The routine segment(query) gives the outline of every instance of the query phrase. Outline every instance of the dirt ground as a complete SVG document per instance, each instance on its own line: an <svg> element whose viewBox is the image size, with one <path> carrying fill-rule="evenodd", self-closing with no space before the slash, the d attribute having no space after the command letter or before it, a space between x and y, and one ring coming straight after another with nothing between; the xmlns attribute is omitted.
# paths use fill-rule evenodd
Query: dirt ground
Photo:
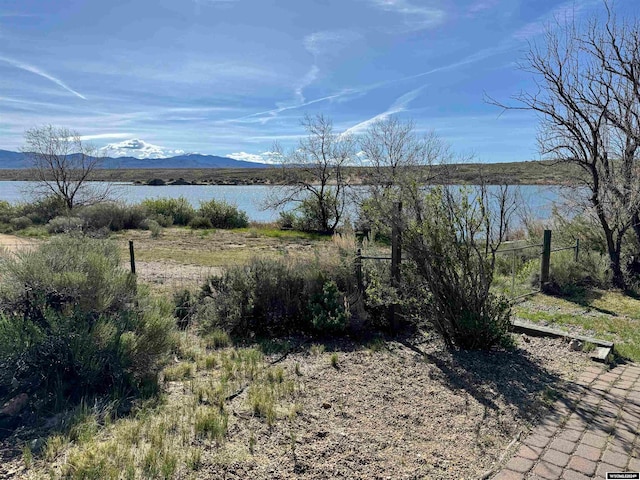
<svg viewBox="0 0 640 480"><path fill-rule="evenodd" d="M234 413L229 429L229 440L222 448L208 450L204 461L210 465L199 472L198 478L274 479L281 478L326 479L340 478L375 479L427 478L432 479L474 479L494 468L507 447L520 432L526 431L543 411L545 402L564 388L589 362L584 354L571 351L566 344L556 340L519 337L519 349L513 352L472 353L449 353L434 339L417 346L413 343L392 341L380 352L354 346L337 347L338 363L336 369L330 364L331 350L319 355L303 353L288 356L282 364L291 375L298 367L301 390L295 401L301 403L302 413L289 421L281 421L269 429L260 419L241 415L246 408L243 396L236 398L230 407ZM255 434L256 444L253 455L246 453L247 439Z"/></svg>
<svg viewBox="0 0 640 480"><path fill-rule="evenodd" d="M5 249L12 252L24 247L34 245L38 243L34 240L26 239L12 235L0 234L0 249Z"/></svg>

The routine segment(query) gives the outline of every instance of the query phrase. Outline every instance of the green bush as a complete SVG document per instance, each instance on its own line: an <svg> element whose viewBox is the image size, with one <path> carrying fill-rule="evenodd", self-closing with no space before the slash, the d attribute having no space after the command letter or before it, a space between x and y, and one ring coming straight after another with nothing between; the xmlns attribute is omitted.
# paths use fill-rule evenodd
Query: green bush
<svg viewBox="0 0 640 480"><path fill-rule="evenodd" d="M16 216L27 216L35 225L44 225L57 216L61 216L67 214L67 207L63 200L55 196L51 196L29 203L18 204L15 209Z"/></svg>
<svg viewBox="0 0 640 480"><path fill-rule="evenodd" d="M26 392L38 406L61 406L68 401L77 401L83 396L109 392L123 394L140 391L153 384L160 367L174 343L173 322L170 305L159 303L138 292L134 277L122 268L117 245L108 241L62 236L55 238L38 249L5 260L0 267L0 397Z"/></svg>
<svg viewBox="0 0 640 480"><path fill-rule="evenodd" d="M199 215L195 217L189 222L189 226L193 229L209 229L213 228L213 226L211 220L201 216Z"/></svg>
<svg viewBox="0 0 640 480"><path fill-rule="evenodd" d="M281 220L290 222L293 229L301 231L311 232L332 233L326 232L323 225L327 223L332 225L335 221L335 217L336 197L327 193L325 200L322 204L327 208L328 214L328 218L323 223L321 204L313 197L304 198L297 207L292 211L285 214L281 213Z"/></svg>
<svg viewBox="0 0 640 480"><path fill-rule="evenodd" d="M173 298L174 310L173 314L176 319L177 326L182 330L186 329L189 325L190 321L195 305L195 301L194 296L191 290L185 288L174 293Z"/></svg>
<svg viewBox="0 0 640 480"><path fill-rule="evenodd" d="M59 216L49 221L46 226L48 232L52 234L64 233L68 233L76 231L81 231L83 227L84 223L83 219L76 217L63 216Z"/></svg>
<svg viewBox="0 0 640 480"><path fill-rule="evenodd" d="M576 263L573 251L552 252L550 261L549 282L545 289L549 293L565 296L571 296L589 287L606 288L611 285L611 281L608 257L595 251L583 251ZM537 286L540 278L539 271L535 270L530 276L532 285Z"/></svg>
<svg viewBox="0 0 640 480"><path fill-rule="evenodd" d="M318 292L311 297L308 307L311 315L311 322L313 326L317 331L325 333L339 333L345 330L348 324L350 314L344 294L339 291L335 282L331 280L325 282L322 288L322 292Z"/></svg>
<svg viewBox="0 0 640 480"><path fill-rule="evenodd" d="M8 202L4 201L0 201L0 223L9 223L11 219L15 217L15 213L16 211L15 207Z"/></svg>
<svg viewBox="0 0 640 480"><path fill-rule="evenodd" d="M490 253L497 248L500 237L494 238L499 220L493 216L489 199L482 189L435 187L425 194L415 209L408 227L403 233L403 241L406 250L415 263L416 275L420 277L428 295L428 306L429 320L449 348L476 349L489 349L497 345L507 346L512 342L508 332L511 308L507 300L492 293L491 288L494 276L495 254Z"/></svg>
<svg viewBox="0 0 640 480"><path fill-rule="evenodd" d="M146 221L151 220L155 222L160 226L164 228L172 227L173 223L173 217L169 215L157 214L152 216Z"/></svg>
<svg viewBox="0 0 640 480"><path fill-rule="evenodd" d="M146 218L146 210L142 207L138 205L130 205L114 202L106 202L84 207L79 210L79 216L84 220L86 228L93 230L97 230L104 229L112 231L120 231L126 229L134 229L141 228L143 220Z"/></svg>
<svg viewBox="0 0 640 480"><path fill-rule="evenodd" d="M141 205L148 211L152 219L154 215L163 215L172 219L171 224L187 226L191 220L195 215L195 211L193 207L185 197L180 197L178 198L161 198L144 200Z"/></svg>
<svg viewBox="0 0 640 480"><path fill-rule="evenodd" d="M151 232L151 237L154 238L158 238L160 235L162 231L162 227L156 220L150 219L146 219L144 223L145 228Z"/></svg>
<svg viewBox="0 0 640 480"><path fill-rule="evenodd" d="M198 216L208 219L214 228L228 229L235 228L244 228L248 226L248 217L246 212L240 210L235 206L223 201L213 199L209 201L201 203L200 207L198 211Z"/></svg>
<svg viewBox="0 0 640 480"><path fill-rule="evenodd" d="M23 230L33 225L33 222L29 217L25 216L19 216L21 217L16 217L11 219L10 222L9 222L13 229L18 230Z"/></svg>
<svg viewBox="0 0 640 480"><path fill-rule="evenodd" d="M293 229L296 221L296 216L294 212L290 211L279 211L279 218L277 222L278 226L282 229Z"/></svg>
<svg viewBox="0 0 640 480"><path fill-rule="evenodd" d="M194 317L205 332L218 328L240 337L253 333L260 335L285 335L295 333L316 331L323 328L340 330L346 327L348 310L345 306L345 293L354 290L352 264L341 259L311 262L297 262L280 259L253 259L247 265L230 268L221 275L212 277L203 287L200 296L200 302ZM325 293L323 288L327 282L333 283Z"/></svg>

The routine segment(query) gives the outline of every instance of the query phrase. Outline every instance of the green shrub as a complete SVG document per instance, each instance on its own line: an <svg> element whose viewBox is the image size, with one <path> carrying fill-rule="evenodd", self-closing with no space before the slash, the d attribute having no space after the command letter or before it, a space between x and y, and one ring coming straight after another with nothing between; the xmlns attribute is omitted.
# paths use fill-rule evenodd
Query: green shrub
<svg viewBox="0 0 640 480"><path fill-rule="evenodd" d="M195 300L191 290L185 288L173 293L174 315L178 328L185 330L189 325L191 316L193 312Z"/></svg>
<svg viewBox="0 0 640 480"><path fill-rule="evenodd" d="M213 199L209 201L201 203L200 207L198 211L198 215L209 220L214 228L230 229L231 228L244 228L248 226L248 217L246 212L240 210L235 206L223 201Z"/></svg>
<svg viewBox="0 0 640 480"><path fill-rule="evenodd" d="M295 208L293 212L289 212L286 218L291 221L292 227L296 230L310 232L331 233L333 232L326 232L324 228L324 224L334 224L336 218L335 213L328 213L329 218L323 221L322 216L321 202L317 201L315 197L309 197L302 200L299 205ZM328 212L335 212L335 206L336 199L334 195L327 193L323 203Z"/></svg>
<svg viewBox="0 0 640 480"><path fill-rule="evenodd" d="M490 290L494 277L495 251L501 239L498 233L505 230L498 228L499 219L493 216L490 202L499 200L486 195L484 189L433 187L414 208L409 225L403 232L403 241L406 250L415 263L415 271L425 289L429 320L449 348L476 349L489 349L497 345L508 346L512 340L509 334L510 303L504 298L496 295Z"/></svg>
<svg viewBox="0 0 640 480"><path fill-rule="evenodd" d="M193 229L209 229L213 228L213 226L211 220L202 216L198 215L193 218L189 223L189 227Z"/></svg>
<svg viewBox="0 0 640 480"><path fill-rule="evenodd" d="M344 331L348 324L350 314L344 294L339 291L335 282L329 279L322 287L322 291L313 295L310 301L309 306L311 317L311 322L313 326L317 331L325 333L338 333Z"/></svg>
<svg viewBox="0 0 640 480"><path fill-rule="evenodd" d="M294 228L294 224L296 221L296 216L294 212L290 211L280 211L279 213L278 226L282 229L290 229Z"/></svg>
<svg viewBox="0 0 640 480"><path fill-rule="evenodd" d="M344 293L354 290L352 268L351 264L343 259L302 263L278 259L253 259L247 265L230 268L221 275L212 277L203 287L200 296L201 300L194 317L205 332L218 328L240 337L253 333L267 336L316 331L321 328L342 329L346 326L348 315L344 303ZM325 293L322 288L330 281L334 284ZM315 315L317 324L312 323Z"/></svg>
<svg viewBox="0 0 640 480"><path fill-rule="evenodd" d="M169 215L157 214L156 215L152 215L148 220L152 220L156 222L159 226L166 228L171 227L173 224L173 217Z"/></svg>
<svg viewBox="0 0 640 480"><path fill-rule="evenodd" d="M15 207L8 202L4 201L0 201L0 223L9 223L11 219L15 217L16 210Z"/></svg>
<svg viewBox="0 0 640 480"><path fill-rule="evenodd" d="M181 197L177 198L161 198L144 200L141 205L148 211L153 219L153 215L163 215L172 219L172 224L179 225L188 225L191 220L195 215L195 211L193 207L185 197Z"/></svg>
<svg viewBox="0 0 640 480"><path fill-rule="evenodd" d="M63 200L52 195L30 203L23 203L16 206L15 211L16 216L27 216L35 224L40 225L44 225L55 217L67 214L67 207Z"/></svg>
<svg viewBox="0 0 640 480"><path fill-rule="evenodd" d="M19 216L21 217L16 217L11 219L9 223L15 230L23 230L33 225L33 221L28 217L26 216Z"/></svg>
<svg viewBox="0 0 640 480"><path fill-rule="evenodd" d="M121 267L117 245L106 241L65 236L55 238L35 251L25 252L0 264L0 397L10 393L28 392L42 406L54 404L58 408L68 401L76 401L86 395L109 392L122 393L141 391L154 383L160 367L174 343L173 324L170 306L153 300L138 292L134 277Z"/></svg>
<svg viewBox="0 0 640 480"><path fill-rule="evenodd" d="M68 233L82 230L84 222L81 218L77 217L59 216L49 221L46 226L48 232L51 234Z"/></svg>
<svg viewBox="0 0 640 480"><path fill-rule="evenodd" d="M611 285L611 281L608 257L594 251L583 251L576 263L573 251L552 252L550 261L549 282L545 289L549 293L565 296L570 296L578 293L585 288L594 287L605 288ZM539 285L539 271L534 270L531 275L531 283L535 286Z"/></svg>
<svg viewBox="0 0 640 480"><path fill-rule="evenodd" d="M144 225L151 233L152 238L158 238L162 232L162 228L160 224L156 221L152 219L147 219L144 223Z"/></svg>
<svg viewBox="0 0 640 480"><path fill-rule="evenodd" d="M130 205L114 202L106 202L80 208L79 215L84 221L87 229L96 230L104 229L112 231L120 231L124 229L134 229L141 228L141 225L146 216L146 210L142 207L138 205Z"/></svg>

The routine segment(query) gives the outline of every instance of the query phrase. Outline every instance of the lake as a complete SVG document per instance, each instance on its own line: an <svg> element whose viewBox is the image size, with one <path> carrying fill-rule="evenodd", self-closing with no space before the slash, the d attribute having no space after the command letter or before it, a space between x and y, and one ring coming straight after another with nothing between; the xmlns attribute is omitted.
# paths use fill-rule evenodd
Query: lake
<svg viewBox="0 0 640 480"><path fill-rule="evenodd" d="M195 207L199 206L200 202L213 199L226 201L247 212L250 220L260 222L268 222L278 220L278 212L271 210L265 210L261 207L273 187L261 185L217 185L151 186L119 183L114 185L114 193L117 199L130 203L138 203L145 199L164 197L175 198L183 196ZM524 203L529 207L532 216L538 219L545 219L550 216L552 204L560 199L560 194L562 187L552 186L524 185L519 187ZM16 203L29 200L29 186L32 182L14 181L0 181L0 200Z"/></svg>

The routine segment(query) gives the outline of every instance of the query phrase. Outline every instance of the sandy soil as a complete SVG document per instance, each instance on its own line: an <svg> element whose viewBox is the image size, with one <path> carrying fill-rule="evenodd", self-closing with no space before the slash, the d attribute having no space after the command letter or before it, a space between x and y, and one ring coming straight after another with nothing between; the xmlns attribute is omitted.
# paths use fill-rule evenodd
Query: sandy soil
<svg viewBox="0 0 640 480"><path fill-rule="evenodd" d="M37 244L37 241L26 239L19 237L11 235L4 234L0 234L0 249L5 249L12 252L22 248Z"/></svg>

